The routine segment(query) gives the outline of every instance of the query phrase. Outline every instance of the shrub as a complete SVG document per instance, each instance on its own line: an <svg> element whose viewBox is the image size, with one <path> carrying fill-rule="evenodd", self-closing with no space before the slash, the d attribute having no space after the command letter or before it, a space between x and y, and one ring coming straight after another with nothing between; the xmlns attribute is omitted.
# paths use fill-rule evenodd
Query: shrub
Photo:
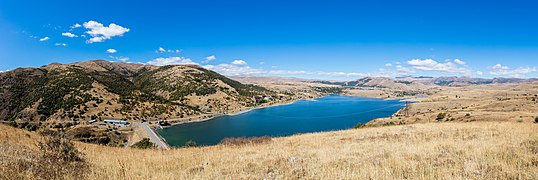
<svg viewBox="0 0 538 180"><path fill-rule="evenodd" d="M194 147L198 146L196 142L197 141L192 140L188 140L190 141L185 142L184 147Z"/></svg>
<svg viewBox="0 0 538 180"><path fill-rule="evenodd" d="M439 113L436 118L437 121L441 121L442 120L446 117L446 113Z"/></svg>
<svg viewBox="0 0 538 180"><path fill-rule="evenodd" d="M225 145L232 145L237 146L242 145L257 144L268 143L272 141L272 138L268 136L264 136L260 137L254 137L248 138L244 137L234 138L225 138L218 144Z"/></svg>
<svg viewBox="0 0 538 180"><path fill-rule="evenodd" d="M83 154L77 150L70 140L60 135L54 135L54 136L43 138L36 143L37 148L32 148L28 146L14 144L8 145L4 142L0 144L6 154L11 154L11 156L4 156L0 162L3 166L0 170L0 179L83 179L88 170L89 164L85 160Z"/></svg>
<svg viewBox="0 0 538 180"><path fill-rule="evenodd" d="M151 142L149 138L143 138L142 140L132 145L131 147L142 149L155 148L155 144Z"/></svg>
<svg viewBox="0 0 538 180"><path fill-rule="evenodd" d="M84 156L81 152L77 150L70 140L66 138L62 135L56 135L49 138L45 139L45 141L39 142L38 145L40 157L38 157L35 163L37 167L33 170L36 175L44 179L60 179L66 176L72 176L76 179L82 178L88 167L88 163L85 161Z"/></svg>
<svg viewBox="0 0 538 180"><path fill-rule="evenodd" d="M366 125L365 124L358 122L360 123L357 123L353 128L355 129L362 128Z"/></svg>
<svg viewBox="0 0 538 180"><path fill-rule="evenodd" d="M393 122L387 122L384 124L384 126L388 126L397 125Z"/></svg>

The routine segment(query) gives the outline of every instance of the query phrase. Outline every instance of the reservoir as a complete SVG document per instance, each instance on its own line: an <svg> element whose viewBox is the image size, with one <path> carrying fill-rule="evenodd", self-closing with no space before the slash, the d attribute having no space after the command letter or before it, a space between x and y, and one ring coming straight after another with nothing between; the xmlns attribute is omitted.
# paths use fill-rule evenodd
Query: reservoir
<svg viewBox="0 0 538 180"><path fill-rule="evenodd" d="M399 100L387 100L376 98L367 98L335 95L331 95L313 100L302 100L286 105L275 106L258 109L235 115L227 115L216 117L208 121L194 123L182 124L159 130L158 133L172 146L183 146L187 141L191 140L195 141L198 145L214 145L219 143L223 139L229 137L288 136L300 133L316 132L348 129L354 126L358 123L365 123L376 118L386 117L390 116L407 104Z"/></svg>

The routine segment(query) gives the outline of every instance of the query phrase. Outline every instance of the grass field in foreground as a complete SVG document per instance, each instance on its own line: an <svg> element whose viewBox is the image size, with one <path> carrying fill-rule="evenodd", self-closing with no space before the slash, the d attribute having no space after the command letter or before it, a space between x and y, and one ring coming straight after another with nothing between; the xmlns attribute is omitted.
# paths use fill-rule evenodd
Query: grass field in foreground
<svg viewBox="0 0 538 180"><path fill-rule="evenodd" d="M90 179L180 179L258 179L262 178L273 179L363 179L367 178L384 179L400 179L404 178L421 179L505 179L509 178L538 179L538 124L510 122L477 122L459 123L446 122L357 129L329 132L306 134L273 139L267 143L236 146L217 146L175 149L167 151L118 148L76 143L78 149L82 151L90 166L84 176ZM1 125L0 142L4 149L6 145L14 148L32 145L36 135ZM7 157L11 155L2 153L1 157ZM9 161L8 157L1 161ZM10 151L0 151L6 153Z"/></svg>

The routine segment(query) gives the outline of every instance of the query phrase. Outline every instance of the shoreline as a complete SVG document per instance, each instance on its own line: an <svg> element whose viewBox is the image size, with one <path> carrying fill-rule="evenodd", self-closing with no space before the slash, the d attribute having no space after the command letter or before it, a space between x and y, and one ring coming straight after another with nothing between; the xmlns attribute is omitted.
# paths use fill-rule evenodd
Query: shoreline
<svg viewBox="0 0 538 180"><path fill-rule="evenodd" d="M249 112L253 110L261 109L265 108L281 106L285 105L289 105L302 100L311 101L316 101L316 99L321 98L332 95L330 94L328 95L322 96L309 99L301 98L302 99L293 100L290 102L277 103L275 104L267 105L256 107L248 108L248 109L235 112L227 114L224 113L208 114L210 117L195 120L172 123L171 124L170 126L160 126L161 129L166 129L175 126L193 123L198 123L212 120L218 117L224 116L227 115L231 116L238 115ZM337 94L340 96L358 97L363 98L376 98L386 100L396 100L400 99L401 102L405 102L405 101L413 103L421 101L415 98L380 98L376 97L360 96ZM402 107L402 108L395 112L392 116L393 116L405 107ZM373 119L368 122L373 121L376 119Z"/></svg>
<svg viewBox="0 0 538 180"><path fill-rule="evenodd" d="M238 115L249 112L253 110L261 109L265 108L274 107L292 104L301 100L312 101L318 101L315 99L321 98L332 95L333 94L329 94L327 95L326 95L309 99L303 98L295 100L293 100L290 102L277 103L275 104L261 106L249 108L248 109L235 112L227 114L222 113L210 114L206 114L210 116L210 117L194 120L189 121L185 121L173 123L172 122L170 126L160 126L161 129L166 129L175 126L193 123L198 123L212 120L218 117L224 116L227 115L231 116ZM401 103L406 101L411 102L417 102L421 101L415 98L380 98L376 97L360 96L347 95L341 94L337 94L340 96L358 97L363 98L375 98L387 100L396 100L400 99ZM397 112L406 107L402 107L402 108L395 112L393 115L397 113ZM372 119L371 121L375 120L376 119Z"/></svg>
<svg viewBox="0 0 538 180"><path fill-rule="evenodd" d="M308 99L303 98L286 102L273 104L250 108L240 111L228 114L218 113L220 114L212 114L213 116L201 119L190 121L185 121L181 122L173 123L169 126L164 127L160 126L161 129L171 128L172 127L182 125L184 124L197 123L213 120L218 117L222 116L227 115L231 116L238 115L249 112L253 110L256 110L265 108L281 106L285 105L289 105L302 100L311 101L318 101L315 99L326 97L331 95L333 94L329 94L329 95L322 96L314 98ZM410 103L421 102L415 98L377 98L375 99L392 100L398 100L401 102L412 102ZM163 142L167 145L171 147L172 147L166 140L166 139L159 134L156 128L154 131ZM362 98L374 98L376 97L357 96L345 95L337 94L340 96L344 96ZM390 116L393 116L403 109L407 107L405 106L396 111ZM382 119L380 118L375 118L363 124L367 124L373 122L378 119Z"/></svg>
<svg viewBox="0 0 538 180"><path fill-rule="evenodd" d="M227 115L231 116L238 115L249 112L253 110L261 109L265 108L274 107L292 104L301 100L307 100L309 99L300 98L302 99L293 100L290 102L274 103L276 104L267 105L256 107L248 108L248 109L235 112L226 114L224 113L208 114L212 117L209 117L201 119L189 121L185 121L181 122L173 123L169 126L164 127L162 126L161 125L161 129L171 128L171 127L179 125L194 123L198 123L212 120L218 117L224 116ZM322 96L320 97L324 97L326 96ZM317 98L312 98L315 99Z"/></svg>

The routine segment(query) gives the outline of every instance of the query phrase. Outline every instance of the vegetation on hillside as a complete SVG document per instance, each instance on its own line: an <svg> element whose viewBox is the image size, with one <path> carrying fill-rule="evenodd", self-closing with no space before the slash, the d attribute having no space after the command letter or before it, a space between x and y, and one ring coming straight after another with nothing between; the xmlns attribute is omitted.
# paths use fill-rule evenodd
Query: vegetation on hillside
<svg viewBox="0 0 538 180"><path fill-rule="evenodd" d="M11 121L20 120L30 122L43 122L57 113L61 112L59 119L75 121L94 119L99 119L103 116L112 116L112 113L121 114L122 118L143 120L153 118L167 118L165 117L199 114L201 106L189 104L186 100L186 96L205 96L214 94L220 91L228 95L226 101L235 101L248 106L253 105L252 95L273 95L275 93L264 88L252 85L245 85L214 72L197 66L169 66L133 69L129 69L129 64L114 63L103 61L90 61L77 64L62 65L58 64L53 64L39 68L18 69L0 74L0 119ZM88 114L90 110L102 107L112 107L114 104L120 104L121 108L107 108ZM93 89L95 83L102 85L107 92L99 92ZM120 97L106 100L103 93L112 93Z"/></svg>
<svg viewBox="0 0 538 180"><path fill-rule="evenodd" d="M149 138L143 138L143 139L136 143L131 146L131 147L135 148L144 149L154 148L156 147L154 143L151 142Z"/></svg>

